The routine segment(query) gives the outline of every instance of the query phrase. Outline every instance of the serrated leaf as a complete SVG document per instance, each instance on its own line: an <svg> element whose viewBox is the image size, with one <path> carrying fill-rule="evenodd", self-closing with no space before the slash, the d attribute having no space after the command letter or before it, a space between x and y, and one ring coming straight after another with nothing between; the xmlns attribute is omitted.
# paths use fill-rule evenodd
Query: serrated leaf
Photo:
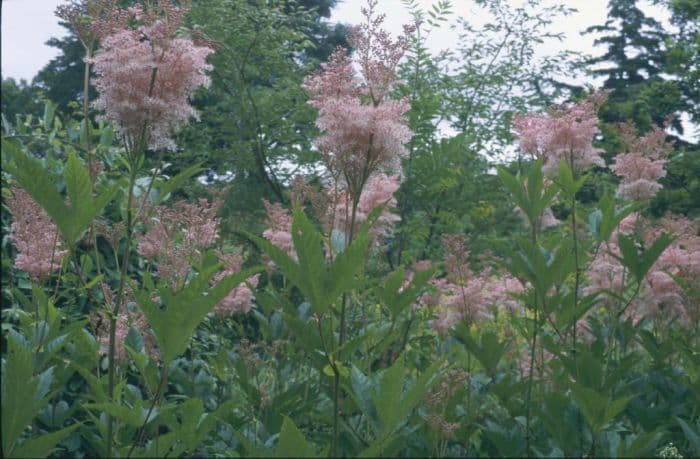
<svg viewBox="0 0 700 459"><path fill-rule="evenodd" d="M58 443L64 439L82 424L78 423L59 430L55 432L48 433L37 437L31 438L25 440L13 450L11 454L5 457L15 457L19 458L36 457L47 457L52 453Z"/></svg>
<svg viewBox="0 0 700 459"><path fill-rule="evenodd" d="M186 350L193 332L214 306L226 296L239 284L249 277L261 271L262 268L247 269L221 279L214 287L209 288L209 283L220 267L213 254L206 253L196 275L182 290L174 291L164 283L160 284L157 290L161 300L162 306L155 303L150 296L154 293L150 290L139 290L135 292L139 304L155 334L164 364L167 365Z"/></svg>
<svg viewBox="0 0 700 459"><path fill-rule="evenodd" d="M167 180L154 183L153 188L159 192L152 205L158 205L169 197L172 192L182 186L182 185L196 174L202 170L201 164L197 163L183 170L173 177Z"/></svg>
<svg viewBox="0 0 700 459"><path fill-rule="evenodd" d="M31 157L14 143L3 139L2 144L3 151L9 159L4 162L4 167L15 179L20 185L47 213L59 229L65 241L69 244L73 244L78 241L91 222L114 196L118 190L117 185L112 186L93 199L89 175L85 167L73 152L69 152L63 178L70 201L70 206L65 204L62 197L55 184L55 180L47 172L41 162Z"/></svg>
<svg viewBox="0 0 700 459"><path fill-rule="evenodd" d="M675 417L676 421L681 427L691 447L694 454L700 455L700 435L697 430L693 429L689 424L679 417Z"/></svg>
<svg viewBox="0 0 700 459"><path fill-rule="evenodd" d="M275 450L275 457L281 458L286 457L320 457L316 452L314 447L309 444L294 423L285 415L278 443Z"/></svg>

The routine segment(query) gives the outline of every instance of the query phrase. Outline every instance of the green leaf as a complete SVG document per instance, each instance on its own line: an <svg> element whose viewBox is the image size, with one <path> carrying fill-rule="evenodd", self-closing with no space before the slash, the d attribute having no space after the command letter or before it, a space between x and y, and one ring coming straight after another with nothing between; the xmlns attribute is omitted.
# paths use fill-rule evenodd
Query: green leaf
<svg viewBox="0 0 700 459"><path fill-rule="evenodd" d="M426 270L415 273L410 283L400 293L399 290L404 282L405 271L403 266L389 275L382 285L378 286L377 293L378 299L387 307L390 312L393 319L395 319L412 304L415 302L422 293L427 284L433 276L437 268L433 267Z"/></svg>
<svg viewBox="0 0 700 459"><path fill-rule="evenodd" d="M133 427L140 427L146 419L147 409L135 409L121 404L110 402L104 403L84 404L85 408L107 413L119 420ZM149 418L148 424L151 424L156 418L156 408Z"/></svg>
<svg viewBox="0 0 700 459"><path fill-rule="evenodd" d="M55 107L53 103L46 101L45 103L43 119L43 124L44 128L47 132L51 130L53 122L54 117Z"/></svg>
<svg viewBox="0 0 700 459"><path fill-rule="evenodd" d="M293 216L292 229L292 237L295 251L299 260L298 264L301 270L308 279L308 294L311 295L307 298L314 308L319 312L327 309L329 298L323 290L323 282L325 278L325 258L323 252L323 240L322 236L313 226L301 207L295 209Z"/></svg>
<svg viewBox="0 0 700 459"><path fill-rule="evenodd" d="M654 243L645 251L638 253L633 240L629 237L621 234L618 239L622 257L617 257L624 266L628 268L638 283L641 283L644 278L653 265L666 248L670 245L673 240L668 234L664 233L654 241Z"/></svg>
<svg viewBox="0 0 700 459"><path fill-rule="evenodd" d="M54 184L54 180L46 171L40 161L32 158L22 151L16 143L3 139L2 143L3 159L3 167L20 185L46 212L56 224L64 235L68 234L72 235L72 225L68 217L69 212Z"/></svg>
<svg viewBox="0 0 700 459"><path fill-rule="evenodd" d="M349 391L355 402L359 406L363 413L370 421L375 431L380 431L381 427L379 417L371 396L376 392L374 381L366 375L354 365L351 366L350 377L351 390Z"/></svg>
<svg viewBox="0 0 700 459"><path fill-rule="evenodd" d="M196 174L202 170L201 164L197 163L183 170L173 177L165 181L157 181L153 186L153 188L159 191L157 198L154 200L153 205L158 205L169 197L172 192L180 187Z"/></svg>
<svg viewBox="0 0 700 459"><path fill-rule="evenodd" d="M506 341L500 342L496 333L489 331L483 331L478 342L472 337L472 333L467 325L461 321L452 333L465 347L479 362L490 376L494 376L496 371L497 366L506 348Z"/></svg>
<svg viewBox="0 0 700 459"><path fill-rule="evenodd" d="M609 240L614 230L624 218L641 207L641 204L629 204L617 210L615 208L615 200L610 194L605 193L601 198L598 204L598 211L600 215L595 216L593 222L590 222L589 216L589 224L595 222L597 231L592 232L596 235L596 239L601 242Z"/></svg>
<svg viewBox="0 0 700 459"><path fill-rule="evenodd" d="M3 166L29 195L43 208L57 226L67 244L75 244L93 220L114 196L118 190L117 185L112 186L93 199L89 175L88 171L73 152L69 151L63 178L70 201L70 206L65 204L62 197L55 184L55 180L48 174L41 162L31 157L14 143L3 139L2 144L3 151L8 158L4 162Z"/></svg>
<svg viewBox="0 0 700 459"><path fill-rule="evenodd" d="M278 444L275 450L275 457L281 458L286 457L320 457L315 450L306 440L303 435L298 429L291 419L285 416L283 422Z"/></svg>
<svg viewBox="0 0 700 459"><path fill-rule="evenodd" d="M614 400L610 400L605 397L601 396L599 392L589 388L583 387L575 383L570 383L572 394L588 425L594 435L598 432L616 417L621 412L625 409L627 405L636 395L621 398Z"/></svg>
<svg viewBox="0 0 700 459"><path fill-rule="evenodd" d="M58 443L64 439L82 424L78 423L56 431L33 438L26 439L12 451L12 453L6 457L26 458L29 457L47 457L52 453Z"/></svg>
<svg viewBox="0 0 700 459"><path fill-rule="evenodd" d="M167 365L186 350L193 332L213 307L233 290L238 285L249 277L262 270L262 268L247 269L226 277L219 282L213 287L209 287L210 281L220 268L220 264L212 253L206 253L198 269L198 274L184 287L178 291L174 291L164 283L160 284L157 290L161 300L162 306L155 303L151 297L153 292L149 290L139 290L135 292L140 306L146 316L158 342L164 364Z"/></svg>
<svg viewBox="0 0 700 459"><path fill-rule="evenodd" d="M7 337L7 355L2 370L2 448L4 456L9 456L12 452L15 444L24 430L44 405L40 400L36 400L38 393L38 381L33 375L32 353L30 349L22 345L15 333L11 332Z"/></svg>
<svg viewBox="0 0 700 459"><path fill-rule="evenodd" d="M692 449L693 454L700 455L700 435L697 429L693 429L689 424L679 417L675 417L676 421L681 427Z"/></svg>
<svg viewBox="0 0 700 459"><path fill-rule="evenodd" d="M652 432L648 432L634 436L631 435L625 438L625 441L621 442L617 449L617 453L618 457L629 457L633 458L638 457L652 457L657 444L663 433L663 427L660 427Z"/></svg>
<svg viewBox="0 0 700 459"><path fill-rule="evenodd" d="M604 397L600 396L595 390L580 386L575 383L571 383L570 388L577 405L581 411L587 424L594 435L603 427L606 409L607 401Z"/></svg>
<svg viewBox="0 0 700 459"><path fill-rule="evenodd" d="M380 379L379 392L373 397L374 403L382 425L382 431L384 435L390 434L401 420L402 413L400 409L401 401L401 397L405 380L405 374L406 370L400 357L390 368L384 371Z"/></svg>

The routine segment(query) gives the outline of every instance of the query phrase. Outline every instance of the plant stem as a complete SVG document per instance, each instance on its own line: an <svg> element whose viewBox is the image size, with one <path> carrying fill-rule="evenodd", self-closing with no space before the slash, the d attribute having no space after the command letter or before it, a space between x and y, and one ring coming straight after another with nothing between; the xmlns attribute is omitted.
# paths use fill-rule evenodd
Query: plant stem
<svg viewBox="0 0 700 459"><path fill-rule="evenodd" d="M168 366L169 365L164 361L161 370L161 375L158 387L143 423L127 455L127 459L130 457L137 444L141 443L143 439L148 421L155 407L163 393L163 389L167 380Z"/></svg>
<svg viewBox="0 0 700 459"><path fill-rule="evenodd" d="M132 208L133 194L136 178L136 161L133 161L131 165L126 213L127 211L126 243L122 260L120 275L120 280L114 308L111 312L108 358L109 371L108 378L108 396L113 399L113 392L115 384L115 359L116 337L116 324L120 308L124 298L125 286L131 248L133 228ZM110 457L112 449L113 419L112 415L108 414L107 425L107 456Z"/></svg>
<svg viewBox="0 0 700 459"><path fill-rule="evenodd" d="M580 284L580 272L578 252L578 240L576 228L576 200L575 195L572 198L571 223L573 242L573 246L575 270L575 282L573 294L573 308L576 309L578 305L578 292ZM574 317L574 321L572 327L572 336L573 352L574 364L576 361L577 328L578 319Z"/></svg>
<svg viewBox="0 0 700 459"><path fill-rule="evenodd" d="M531 415L531 408L530 410L533 383L534 363L536 355L536 342L538 330L537 297L537 293L535 298L534 321L530 354L530 358L528 380L528 385L526 399L526 453L529 457L530 451L530 445L531 435L530 431Z"/></svg>

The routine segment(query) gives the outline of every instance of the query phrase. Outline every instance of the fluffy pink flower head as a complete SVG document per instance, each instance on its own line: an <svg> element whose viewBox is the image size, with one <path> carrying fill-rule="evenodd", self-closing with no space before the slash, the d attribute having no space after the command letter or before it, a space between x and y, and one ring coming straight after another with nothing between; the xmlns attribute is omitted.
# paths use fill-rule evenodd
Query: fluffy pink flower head
<svg viewBox="0 0 700 459"><path fill-rule="evenodd" d="M400 179L398 175L389 176L382 174L378 174L371 177L364 188L357 206L353 231L355 233L373 210L379 206L386 205L372 229L375 241L379 240L388 233L395 222L401 220L399 216L391 212L398 204L394 196L400 185ZM349 234L352 208L348 197L343 190L337 193L333 190L327 190L331 197L330 202L337 201L335 209L329 209L335 220L334 228Z"/></svg>
<svg viewBox="0 0 700 459"><path fill-rule="evenodd" d="M263 200L267 213L269 228L263 232L263 237L287 253L293 260L298 260L294 247L292 237L292 218L288 210L284 208L281 204L277 203L272 204L266 200Z"/></svg>
<svg viewBox="0 0 700 459"><path fill-rule="evenodd" d="M556 173L561 160L565 160L574 171L579 172L593 165L604 166L604 161L599 155L601 150L593 147L592 143L599 131L597 127L598 120L596 112L602 100L600 93L596 93L583 101L554 108L549 115L532 113L522 116L514 117L513 124L518 134L520 147L525 152L536 158L544 158L543 170L548 174Z"/></svg>
<svg viewBox="0 0 700 459"><path fill-rule="evenodd" d="M218 238L218 230L219 220L216 215L222 203L221 200L216 199L210 203L205 199L200 199L198 205L180 201L172 207L159 207L155 209L155 216L146 221L146 232L139 237L138 250L141 255L151 259L156 262L158 276L175 287L184 285L185 280L193 265L199 261L203 250L212 246Z"/></svg>
<svg viewBox="0 0 700 459"><path fill-rule="evenodd" d="M385 16L375 14L376 0L369 0L369 9L362 9L367 22L361 26L351 30L351 44L356 48L356 62L360 71L358 76L353 67L353 61L340 49L335 51L327 64L323 65L321 71L313 74L305 79L304 87L311 95L310 104L320 111L316 124L323 133L315 142L322 153L326 166L334 177L340 176L345 180L348 192L355 203L358 199L364 186L371 175L381 168L397 168L399 159L406 151L404 145L412 135L405 122L404 115L409 108L408 100L388 100L386 95L396 81L396 68L408 44L407 34L412 30L407 28L403 37L393 41L381 27Z"/></svg>
<svg viewBox="0 0 700 459"><path fill-rule="evenodd" d="M13 187L12 196L7 199L7 203L13 215L10 237L18 252L15 262L16 267L28 273L32 279L36 281L43 280L60 267L62 259L68 253L64 249L56 226L38 203L21 188Z"/></svg>
<svg viewBox="0 0 700 459"><path fill-rule="evenodd" d="M128 353L125 346L127 337L132 327L140 333L144 340L144 350L153 359L158 360L160 355L155 337L144 314L137 308L130 309L127 305L127 307L122 307L116 322L116 342L115 355L117 362L128 362ZM100 352L106 355L109 351L109 320L101 311L91 318L91 322L100 346ZM114 309L115 293L106 283L101 283L101 287L107 304L110 310ZM133 293L129 287L126 293L129 298L133 300Z"/></svg>
<svg viewBox="0 0 700 459"><path fill-rule="evenodd" d="M452 234L443 236L446 278L430 280L436 293L423 295L421 301L425 304L433 307L436 316L430 325L443 336L460 321L469 324L490 321L498 311L504 311L509 314L521 314L524 310L514 296L525 291L522 283L508 274L502 273L494 273L490 267L474 274L468 263L469 254L465 249L465 239L463 235Z"/></svg>
<svg viewBox="0 0 700 459"><path fill-rule="evenodd" d="M612 236L610 241L603 247L592 262L588 272L588 284L584 289L585 293L602 292L600 299L602 304L615 303L615 298L608 293L620 294L625 287L624 282L630 276L617 258L621 256L618 244L619 235L624 234L632 237L645 247L649 248L662 233L671 233L675 238L670 246L663 251L642 281L640 295L633 305L634 309L628 317L639 318L647 316L660 321L670 321L677 320L683 325L687 325L700 318L700 310L697 306L700 295L700 289L694 287L700 274L700 220L690 221L683 217L666 217L654 223L634 212L624 219ZM684 289L675 279L683 280L690 288Z"/></svg>
<svg viewBox="0 0 700 459"><path fill-rule="evenodd" d="M248 283L242 283L237 286L222 300L215 306L211 313L216 316L227 317L236 314L243 314L248 313L253 306L254 294L248 284L254 288L257 286L259 279L259 273L245 280ZM229 254L217 253L218 257L225 263L225 268L212 279L212 284L215 285L224 278L240 271L243 263L242 257L239 253Z"/></svg>
<svg viewBox="0 0 700 459"><path fill-rule="evenodd" d="M666 175L664 168L666 158L670 152L672 145L666 141L666 135L664 130L657 126L640 138L634 137L634 127L628 124L621 127L621 135L628 153L616 155L615 162L610 168L614 173L622 178L617 194L622 198L636 201L650 199L663 187L657 181Z"/></svg>
<svg viewBox="0 0 700 459"><path fill-rule="evenodd" d="M132 151L144 148L173 150L177 147L169 135L191 117L197 118L197 113L189 104L188 100L196 88L209 85L210 80L206 73L211 67L206 61L207 56L214 51L210 48L196 45L190 39L176 37L176 32L182 24L184 15L189 9L186 1L181 8L176 8L170 0L158 0L148 8L137 5L127 10L132 19L139 25L114 31L101 39L101 48L89 62L93 64L96 76L94 83L100 95L94 102L95 107L103 111L103 117L116 124L126 146Z"/></svg>

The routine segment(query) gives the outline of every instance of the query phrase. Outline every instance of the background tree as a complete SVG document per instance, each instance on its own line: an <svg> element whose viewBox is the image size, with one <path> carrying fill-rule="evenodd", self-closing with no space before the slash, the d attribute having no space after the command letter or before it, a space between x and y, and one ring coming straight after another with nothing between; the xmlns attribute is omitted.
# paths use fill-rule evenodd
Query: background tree
<svg viewBox="0 0 700 459"><path fill-rule="evenodd" d="M700 101L697 85L698 65L698 6L693 2L674 1L664 2L671 13L671 20L677 31L665 30L660 22L648 16L639 8L637 0L609 0L606 24L588 28L584 33L603 33L594 43L604 48L604 54L584 62L594 76L604 77L603 88L610 91L607 101L600 110L602 144L608 163L622 150L623 146L619 132L619 123L630 122L636 126L640 136L655 126L663 126L667 124L680 135L684 134L680 114L687 111L692 119L697 120L697 108ZM700 167L698 143L689 142L676 135L669 134L675 142L675 148L667 167L668 175L663 179L664 189L655 197L650 209L659 216L670 209L680 213L691 214L699 212L700 184L696 178Z"/></svg>
<svg viewBox="0 0 700 459"><path fill-rule="evenodd" d="M254 212L262 209L260 198L286 202L284 189L290 178L300 172L313 173L318 155L309 144L315 132L313 124L313 109L306 103L307 97L301 86L301 81L335 45L344 43L344 28L331 26L324 20L335 2L325 1L252 3L244 0L208 0L195 3L191 16L193 28L206 30L206 37L216 42L217 52L210 59L214 67L211 88L200 92L194 105L200 109L202 122L186 130L179 139L184 151L175 160L175 169L194 161L203 163L212 180L230 180L233 185L226 204L228 211L260 217Z"/></svg>
<svg viewBox="0 0 700 459"><path fill-rule="evenodd" d="M23 79L18 81L12 78L2 79L2 98L0 99L1 113L8 121L14 123L16 115L23 114L31 114L38 117L43 112L43 105L41 102L42 95L40 91Z"/></svg>
<svg viewBox="0 0 700 459"><path fill-rule="evenodd" d="M561 5L545 6L534 0L517 7L504 0L480 0L475 3L480 12L490 18L485 26L477 27L466 18L457 18L454 22L461 35L455 50L432 55L424 44L431 30L450 20L451 2L439 1L430 9L424 10L414 1L404 2L417 22L421 23L401 70L401 77L407 83L399 90L411 98L410 125L415 135L409 143L409 155L404 166L406 178L398 194L402 221L398 227L397 239L390 249L393 260L399 262L406 258L423 258L440 248L441 234L467 232L470 236L470 246L478 250L480 237L498 228L506 231L518 222L511 208L503 207L504 197L495 176L488 173L491 162L512 159L510 123L513 113L535 110L560 97L562 89L550 83L556 75L569 67L570 57L567 53L537 57L535 53L538 42L550 38L561 38L547 31L549 24L571 12Z"/></svg>

